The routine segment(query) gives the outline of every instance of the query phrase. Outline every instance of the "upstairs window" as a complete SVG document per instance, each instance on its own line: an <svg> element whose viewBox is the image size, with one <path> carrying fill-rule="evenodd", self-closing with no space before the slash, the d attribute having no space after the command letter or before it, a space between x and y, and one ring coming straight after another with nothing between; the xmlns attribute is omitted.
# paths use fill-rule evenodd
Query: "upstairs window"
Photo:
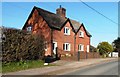
<svg viewBox="0 0 120 77"><path fill-rule="evenodd" d="M78 46L78 51L84 51L84 45L80 44Z"/></svg>
<svg viewBox="0 0 120 77"><path fill-rule="evenodd" d="M32 27L30 25L28 28L27 26L27 31L32 31Z"/></svg>
<svg viewBox="0 0 120 77"><path fill-rule="evenodd" d="M66 35L70 35L70 29L67 27L65 27L64 30L64 34Z"/></svg>
<svg viewBox="0 0 120 77"><path fill-rule="evenodd" d="M70 51L70 44L68 43L64 43L63 46L63 50L66 51Z"/></svg>
<svg viewBox="0 0 120 77"><path fill-rule="evenodd" d="M85 32L81 31L80 30L79 37L84 37L84 33Z"/></svg>

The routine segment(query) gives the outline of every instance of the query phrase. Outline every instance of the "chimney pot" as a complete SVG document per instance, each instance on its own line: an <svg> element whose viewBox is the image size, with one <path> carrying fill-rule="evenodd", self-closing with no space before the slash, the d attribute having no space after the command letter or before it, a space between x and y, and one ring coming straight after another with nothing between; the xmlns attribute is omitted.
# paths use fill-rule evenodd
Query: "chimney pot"
<svg viewBox="0 0 120 77"><path fill-rule="evenodd" d="M61 9L61 4L60 7Z"/></svg>
<svg viewBox="0 0 120 77"><path fill-rule="evenodd" d="M64 17L65 19L66 15L66 9L62 7L61 8L61 4L60 6L57 10L56 8L56 14L62 16L60 17Z"/></svg>

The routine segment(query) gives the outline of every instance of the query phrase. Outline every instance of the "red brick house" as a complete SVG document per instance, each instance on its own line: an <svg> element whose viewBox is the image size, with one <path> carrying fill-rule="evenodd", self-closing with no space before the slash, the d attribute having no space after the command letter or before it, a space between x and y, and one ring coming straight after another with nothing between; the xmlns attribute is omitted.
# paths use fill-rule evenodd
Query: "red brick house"
<svg viewBox="0 0 120 77"><path fill-rule="evenodd" d="M23 30L31 31L34 34L40 34L44 35L46 42L46 46L45 53L46 51L45 55L47 56L48 55L52 55L53 53L56 54L56 47L57 47L59 55L60 54L70 54L72 55L77 54L75 53L79 51L84 52L89 52L90 48L90 39L91 35L90 34L86 29L83 23L82 24L74 20L70 19L66 17L66 9L61 7L60 5L60 9L59 7L56 11L56 14L37 7L34 7L25 24L23 27Z"/></svg>

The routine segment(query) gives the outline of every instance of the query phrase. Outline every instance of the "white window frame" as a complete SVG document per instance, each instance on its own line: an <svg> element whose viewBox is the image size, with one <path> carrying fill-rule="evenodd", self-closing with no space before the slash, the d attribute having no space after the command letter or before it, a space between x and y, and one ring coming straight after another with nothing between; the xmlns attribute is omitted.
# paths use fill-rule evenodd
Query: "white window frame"
<svg viewBox="0 0 120 77"><path fill-rule="evenodd" d="M64 43L63 46L63 50L66 51L70 51L71 49L71 44L69 43ZM69 47L66 47L67 46ZM67 48L68 48L68 49L67 50Z"/></svg>
<svg viewBox="0 0 120 77"><path fill-rule="evenodd" d="M53 49L53 53L56 54L56 52L57 42L53 41L54 45L55 45Z"/></svg>
<svg viewBox="0 0 120 77"><path fill-rule="evenodd" d="M70 28L69 27L65 27L64 30L64 34L66 35L70 35ZM68 30L68 31L67 32L67 30Z"/></svg>
<svg viewBox="0 0 120 77"><path fill-rule="evenodd" d="M27 29L27 31L32 31L32 27L30 26L28 26Z"/></svg>
<svg viewBox="0 0 120 77"><path fill-rule="evenodd" d="M90 52L90 45L87 45L87 52Z"/></svg>
<svg viewBox="0 0 120 77"><path fill-rule="evenodd" d="M84 32L82 31L79 32L79 37L84 37Z"/></svg>
<svg viewBox="0 0 120 77"><path fill-rule="evenodd" d="M84 51L84 45L83 44L80 44L78 45L78 51ZM82 46L80 47L80 46ZM81 48L81 49L80 48Z"/></svg>

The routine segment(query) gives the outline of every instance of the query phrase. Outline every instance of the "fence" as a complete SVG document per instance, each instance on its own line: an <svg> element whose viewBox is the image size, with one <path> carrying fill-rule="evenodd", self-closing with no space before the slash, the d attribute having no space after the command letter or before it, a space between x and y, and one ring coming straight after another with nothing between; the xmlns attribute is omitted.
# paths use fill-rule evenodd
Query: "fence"
<svg viewBox="0 0 120 77"><path fill-rule="evenodd" d="M61 55L60 59L63 60L72 60L77 61L79 59L85 59L96 58L100 58L100 54L97 52L86 52L88 53L84 52L80 52L78 56L78 53L75 53L75 55L71 55L70 53L65 54L61 54Z"/></svg>

